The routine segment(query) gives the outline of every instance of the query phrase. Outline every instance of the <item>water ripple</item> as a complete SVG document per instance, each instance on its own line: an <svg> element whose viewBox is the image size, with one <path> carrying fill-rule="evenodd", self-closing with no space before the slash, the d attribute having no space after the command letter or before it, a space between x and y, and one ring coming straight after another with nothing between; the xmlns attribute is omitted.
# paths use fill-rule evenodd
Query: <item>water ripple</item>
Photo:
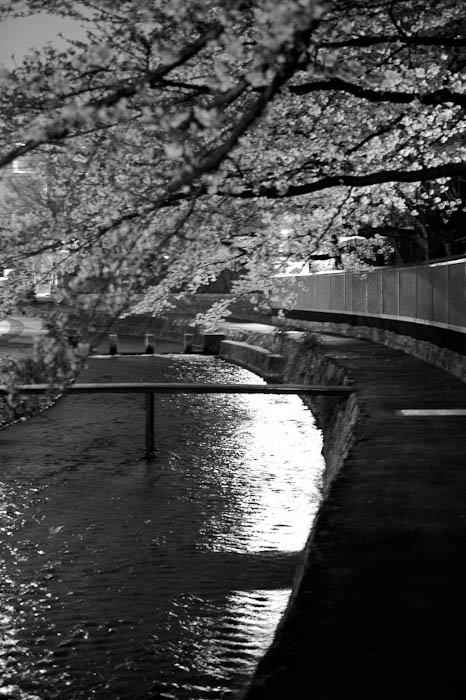
<svg viewBox="0 0 466 700"><path fill-rule="evenodd" d="M156 397L156 456L149 465L141 458L144 422L143 405L139 395L72 396L44 415L0 433L2 464L0 491L1 562L0 573L0 696L20 700L146 700L150 697L184 700L231 699L247 680L269 643L286 605L300 555L319 502L322 470L321 439L310 414L298 398L244 395L176 395ZM93 381L104 374L116 381L179 381L258 382L257 376L213 358L174 355L149 358L125 357L91 361L84 380Z"/></svg>

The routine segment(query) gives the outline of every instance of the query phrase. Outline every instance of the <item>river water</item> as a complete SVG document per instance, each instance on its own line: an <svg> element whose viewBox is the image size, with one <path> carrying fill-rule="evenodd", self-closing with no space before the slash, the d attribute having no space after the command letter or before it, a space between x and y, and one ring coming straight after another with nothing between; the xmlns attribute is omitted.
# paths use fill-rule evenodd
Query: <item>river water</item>
<svg viewBox="0 0 466 700"><path fill-rule="evenodd" d="M146 700L150 699L207 700L237 698L268 645L288 599L295 571L319 502L322 471L321 436L308 409L294 396L226 395L164 395L156 398L156 455L149 463L142 458L144 435L143 395L71 395L30 421L0 431L0 514L2 555L0 566L0 697L41 700ZM141 357L92 358L81 381L181 381L259 383L258 376L213 357L169 354Z"/></svg>

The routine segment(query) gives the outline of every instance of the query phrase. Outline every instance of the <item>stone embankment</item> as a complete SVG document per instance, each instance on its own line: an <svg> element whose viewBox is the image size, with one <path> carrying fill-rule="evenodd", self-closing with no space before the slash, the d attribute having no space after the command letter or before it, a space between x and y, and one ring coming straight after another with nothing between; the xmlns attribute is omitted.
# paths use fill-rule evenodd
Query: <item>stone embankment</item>
<svg viewBox="0 0 466 700"><path fill-rule="evenodd" d="M354 382L355 392L350 398L304 398L323 431L326 466L324 496L306 546L287 609L273 640L242 700L308 700L336 700L351 694L361 700L433 697L461 698L466 680L462 653L466 618L464 591L466 587L466 507L465 432L466 390L464 383L450 374L402 352L364 340L333 335L313 335L245 324L225 324L219 355L248 367L269 380L272 355L275 370L281 363L281 380L286 383L343 384Z"/></svg>
<svg viewBox="0 0 466 700"><path fill-rule="evenodd" d="M342 366L333 361L323 353L316 336L300 332L284 332L272 326L252 324L225 324L220 335L219 357L249 369L270 382L279 382L295 384L347 386L352 384L352 379ZM352 442L352 429L358 412L356 394L352 395L348 398L324 396L320 397L310 396L303 393L300 397L311 410L324 436L324 446L323 451L326 465L325 482L327 486L342 463ZM207 348L212 347L212 334L207 338Z"/></svg>

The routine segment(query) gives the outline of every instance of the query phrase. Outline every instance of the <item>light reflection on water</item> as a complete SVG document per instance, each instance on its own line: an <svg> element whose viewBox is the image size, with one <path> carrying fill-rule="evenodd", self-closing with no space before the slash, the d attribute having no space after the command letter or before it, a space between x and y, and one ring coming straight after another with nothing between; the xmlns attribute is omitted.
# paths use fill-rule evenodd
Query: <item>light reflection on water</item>
<svg viewBox="0 0 466 700"><path fill-rule="evenodd" d="M214 544L215 548L231 550L238 546L251 552L267 550L286 552L297 552L301 550L309 532L309 524L319 504L322 462L316 455L320 455L321 435L317 430L310 430L309 424L312 419L297 396L267 397L245 395L241 398L248 410L249 420L244 422L234 439L247 445L247 475L257 487L246 492L243 488L237 530L224 532Z"/></svg>
<svg viewBox="0 0 466 700"><path fill-rule="evenodd" d="M3 460L0 499L2 554L0 592L0 695L23 700L61 698L65 700L175 698L179 700L230 699L247 681L257 661L271 641L275 627L287 603L293 576L319 501L322 462L320 434L313 426L312 416L297 397L240 395L173 395L156 399L156 458L150 466L140 459L144 420L140 396L109 395L98 397L73 396L30 422L0 432L0 448ZM149 358L119 358L92 361L84 380L259 382L255 375L214 358L169 356Z"/></svg>

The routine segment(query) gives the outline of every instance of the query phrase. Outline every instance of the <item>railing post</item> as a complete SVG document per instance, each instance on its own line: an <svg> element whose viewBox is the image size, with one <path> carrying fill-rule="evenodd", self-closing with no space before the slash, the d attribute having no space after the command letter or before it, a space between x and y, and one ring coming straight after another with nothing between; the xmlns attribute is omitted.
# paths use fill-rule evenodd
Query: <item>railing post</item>
<svg viewBox="0 0 466 700"><path fill-rule="evenodd" d="M118 335L113 333L109 335L109 354L112 355L116 355L118 351Z"/></svg>
<svg viewBox="0 0 466 700"><path fill-rule="evenodd" d="M189 354L193 352L193 344L194 334L192 333L185 333L184 336L184 352L185 354Z"/></svg>
<svg viewBox="0 0 466 700"><path fill-rule="evenodd" d="M145 354L154 354L155 346L154 335L146 332L145 337Z"/></svg>
<svg viewBox="0 0 466 700"><path fill-rule="evenodd" d="M155 417L154 412L154 393L148 390L145 394L146 422L145 427L145 457L149 458L153 455L155 447L154 428L154 421Z"/></svg>

